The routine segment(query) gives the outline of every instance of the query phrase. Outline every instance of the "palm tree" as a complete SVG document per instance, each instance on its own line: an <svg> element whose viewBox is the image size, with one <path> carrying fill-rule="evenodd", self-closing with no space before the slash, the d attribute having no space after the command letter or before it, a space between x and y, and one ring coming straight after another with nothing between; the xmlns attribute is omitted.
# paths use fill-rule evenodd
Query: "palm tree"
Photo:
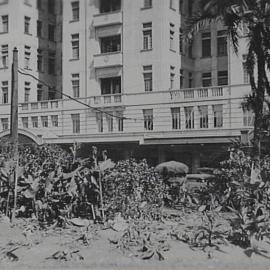
<svg viewBox="0 0 270 270"><path fill-rule="evenodd" d="M185 35L189 41L199 30L212 23L220 21L227 29L228 36L237 55L239 41L243 36L242 28L245 27L247 33L245 37L247 40L247 67L250 79L251 90L251 94L247 99L247 105L251 107L255 115L253 147L254 156L260 156L260 144L263 122L263 108L264 102L268 103L270 109L270 104L265 98L265 93L270 94L270 85L267 76L267 72L270 68L270 0L197 0L195 3L197 9L192 17L186 20Z"/></svg>

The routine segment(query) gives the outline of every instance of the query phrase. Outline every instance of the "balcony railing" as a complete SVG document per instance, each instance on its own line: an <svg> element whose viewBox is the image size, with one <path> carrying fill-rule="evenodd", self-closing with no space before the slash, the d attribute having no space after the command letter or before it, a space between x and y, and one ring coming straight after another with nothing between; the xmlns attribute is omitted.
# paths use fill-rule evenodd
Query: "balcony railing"
<svg viewBox="0 0 270 270"><path fill-rule="evenodd" d="M120 52L110 52L112 53L108 53L102 54L94 55L94 68L99 68L111 66L122 66L123 62L122 61L122 53Z"/></svg>
<svg viewBox="0 0 270 270"><path fill-rule="evenodd" d="M191 89L173 90L170 91L170 96L171 100L179 100L179 99L183 100L187 99L189 100L196 99L201 100L199 99L204 99L220 97L224 97L224 88L220 86L216 87L204 88Z"/></svg>
<svg viewBox="0 0 270 270"><path fill-rule="evenodd" d="M91 98L90 100L90 104L91 102L93 100L93 104L101 106L112 105L118 105L122 103L122 95L120 94L112 94L114 95L110 95L94 96L91 101Z"/></svg>
<svg viewBox="0 0 270 270"><path fill-rule="evenodd" d="M99 27L108 25L121 24L122 24L122 15L121 10L116 10L118 11L114 11L106 13L102 13L94 15L94 18L93 23L94 27Z"/></svg>
<svg viewBox="0 0 270 270"><path fill-rule="evenodd" d="M57 109L59 106L59 100L54 100L52 101L43 101L39 102L21 103L20 106L22 111L26 111L33 110L35 111L40 109L44 110L49 109Z"/></svg>

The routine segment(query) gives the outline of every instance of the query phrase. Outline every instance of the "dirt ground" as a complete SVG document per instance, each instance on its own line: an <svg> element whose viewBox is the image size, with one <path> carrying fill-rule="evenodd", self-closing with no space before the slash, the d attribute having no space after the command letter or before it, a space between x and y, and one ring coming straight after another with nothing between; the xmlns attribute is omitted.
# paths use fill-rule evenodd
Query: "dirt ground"
<svg viewBox="0 0 270 270"><path fill-rule="evenodd" d="M206 253L201 250L192 251L187 244L179 241L170 239L169 243L170 249L163 254L165 259L164 261L153 260L143 260L123 253L108 241L118 237L122 234L110 228L105 229L92 224L92 229L88 234L88 243L78 240L85 231L85 227L79 227L71 225L66 228L54 228L47 230L41 230L35 226L35 221L30 219L17 219L12 225L3 216L0 220L0 269L126 269L220 269L254 269L258 270L263 269L270 269L270 260L261 256L253 254L251 258L247 257L241 248L233 245L221 246L221 251L214 251L213 256L210 260ZM57 252L65 252L67 260L53 259L51 256ZM166 224L168 232L174 224L171 221ZM189 222L195 222L195 220Z"/></svg>

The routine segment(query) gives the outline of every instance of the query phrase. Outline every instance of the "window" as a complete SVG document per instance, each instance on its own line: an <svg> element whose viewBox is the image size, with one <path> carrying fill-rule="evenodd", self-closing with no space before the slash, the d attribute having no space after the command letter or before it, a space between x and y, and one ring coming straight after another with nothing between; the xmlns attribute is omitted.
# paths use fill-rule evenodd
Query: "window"
<svg viewBox="0 0 270 270"><path fill-rule="evenodd" d="M228 85L228 71L218 71L218 83L219 87L221 85Z"/></svg>
<svg viewBox="0 0 270 270"><path fill-rule="evenodd" d="M175 50L174 45L174 35L175 31L174 28L174 24L170 23L170 50L174 50L173 51Z"/></svg>
<svg viewBox="0 0 270 270"><path fill-rule="evenodd" d="M29 117L22 117L22 124L23 128L28 128L29 127L28 118Z"/></svg>
<svg viewBox="0 0 270 270"><path fill-rule="evenodd" d="M119 52L121 51L121 36L119 35L115 35L117 36L112 36L100 38L100 43L101 53Z"/></svg>
<svg viewBox="0 0 270 270"><path fill-rule="evenodd" d="M24 52L24 68L26 69L30 69L30 61L31 51L31 47L29 46L25 46L24 49L25 49Z"/></svg>
<svg viewBox="0 0 270 270"><path fill-rule="evenodd" d="M80 77L79 73L75 73L77 74L72 74L72 85L73 93L73 97L78 98L80 95Z"/></svg>
<svg viewBox="0 0 270 270"><path fill-rule="evenodd" d="M191 42L189 42L188 47L188 56L191 60L193 57L193 43Z"/></svg>
<svg viewBox="0 0 270 270"><path fill-rule="evenodd" d="M41 84L37 84L37 101L41 101L43 98L43 88L42 90L43 85Z"/></svg>
<svg viewBox="0 0 270 270"><path fill-rule="evenodd" d="M202 57L211 57L211 33L209 32L205 32L207 33L202 33Z"/></svg>
<svg viewBox="0 0 270 270"><path fill-rule="evenodd" d="M29 102L30 92L31 88L30 87L30 82L25 82L24 85L24 102Z"/></svg>
<svg viewBox="0 0 270 270"><path fill-rule="evenodd" d="M200 128L208 128L208 107L207 105L205 106L200 106L198 107L200 118Z"/></svg>
<svg viewBox="0 0 270 270"><path fill-rule="evenodd" d="M175 70L174 72L175 68L174 66L170 66L170 89L174 89L175 85L174 86L175 80Z"/></svg>
<svg viewBox="0 0 270 270"><path fill-rule="evenodd" d="M180 89L182 89L184 85L184 70L182 69L180 69Z"/></svg>
<svg viewBox="0 0 270 270"><path fill-rule="evenodd" d="M111 112L110 114L106 114L107 125L108 131L109 132L113 132L113 118L114 118Z"/></svg>
<svg viewBox="0 0 270 270"><path fill-rule="evenodd" d="M118 131L121 132L123 131L124 121L123 112L116 112L117 122L118 127Z"/></svg>
<svg viewBox="0 0 270 270"><path fill-rule="evenodd" d="M58 127L59 123L58 122L58 115L52 115L51 118L52 127Z"/></svg>
<svg viewBox="0 0 270 270"><path fill-rule="evenodd" d="M107 95L121 93L121 77L112 77L108 78L104 78L100 79L101 93L101 95Z"/></svg>
<svg viewBox="0 0 270 270"><path fill-rule="evenodd" d="M184 0L179 0L179 13L181 14L185 13L183 12L184 10Z"/></svg>
<svg viewBox="0 0 270 270"><path fill-rule="evenodd" d="M48 24L48 40L51 41L55 41L55 25L51 24Z"/></svg>
<svg viewBox="0 0 270 270"><path fill-rule="evenodd" d="M217 105L213 105L213 109L214 121L214 128L218 128L223 126L223 105L221 104Z"/></svg>
<svg viewBox="0 0 270 270"><path fill-rule="evenodd" d="M32 126L34 128L38 128L38 117L37 116L33 116L32 118L31 116Z"/></svg>
<svg viewBox="0 0 270 270"><path fill-rule="evenodd" d="M79 34L72 34L71 36L72 38L72 42L71 40L72 46L72 59L76 60L79 59Z"/></svg>
<svg viewBox="0 0 270 270"><path fill-rule="evenodd" d="M96 115L97 129L99 133L102 133L103 131L103 113L101 112L97 112Z"/></svg>
<svg viewBox="0 0 270 270"><path fill-rule="evenodd" d="M41 116L41 119L42 127L47 128L48 126L48 116Z"/></svg>
<svg viewBox="0 0 270 270"><path fill-rule="evenodd" d="M151 8L152 6L152 0L144 0L144 8Z"/></svg>
<svg viewBox="0 0 270 270"><path fill-rule="evenodd" d="M3 68L7 68L8 66L8 45L6 44L7 45L3 45L1 46L2 62L2 66Z"/></svg>
<svg viewBox="0 0 270 270"><path fill-rule="evenodd" d="M37 69L39 72L43 72L43 59L42 50L38 49L37 52Z"/></svg>
<svg viewBox="0 0 270 270"><path fill-rule="evenodd" d="M244 55L242 56L243 60L242 64L243 74L243 81L245 84L249 84L250 82L249 74L248 69L247 62L246 64L247 59L247 55Z"/></svg>
<svg viewBox="0 0 270 270"><path fill-rule="evenodd" d="M80 133L80 114L71 114L72 124L73 129L73 133Z"/></svg>
<svg viewBox="0 0 270 270"><path fill-rule="evenodd" d="M121 10L121 0L100 0L100 13L106 13L110 12L117 11Z"/></svg>
<svg viewBox="0 0 270 270"><path fill-rule="evenodd" d="M193 10L193 0L188 0L188 16L192 16Z"/></svg>
<svg viewBox="0 0 270 270"><path fill-rule="evenodd" d="M37 24L37 37L42 37L42 21L39 21L38 19Z"/></svg>
<svg viewBox="0 0 270 270"><path fill-rule="evenodd" d="M2 102L3 104L7 104L8 102L8 81L2 81Z"/></svg>
<svg viewBox="0 0 270 270"><path fill-rule="evenodd" d="M8 128L8 118L1 118L2 128L3 130L7 130Z"/></svg>
<svg viewBox="0 0 270 270"><path fill-rule="evenodd" d="M143 110L144 124L144 129L147 130L153 130L153 109L145 109Z"/></svg>
<svg viewBox="0 0 270 270"><path fill-rule="evenodd" d="M79 1L74 1L76 2L71 2L72 10L72 20L74 21L78 21L79 19L79 12L80 10L79 5Z"/></svg>
<svg viewBox="0 0 270 270"><path fill-rule="evenodd" d="M171 68L170 79L170 89L174 89L175 75L175 74L171 72L173 71Z"/></svg>
<svg viewBox="0 0 270 270"><path fill-rule="evenodd" d="M8 23L9 25L8 15L4 15L3 17L2 15L2 31L3 33L7 33L8 31Z"/></svg>
<svg viewBox="0 0 270 270"><path fill-rule="evenodd" d="M42 0L37 0L36 4L37 8L38 9L42 9Z"/></svg>
<svg viewBox="0 0 270 270"><path fill-rule="evenodd" d="M148 65L150 66L143 66L143 72L144 82L145 92L149 92L152 91L152 86L153 88L152 81L152 65Z"/></svg>
<svg viewBox="0 0 270 270"><path fill-rule="evenodd" d="M179 54L183 55L184 52L183 47L183 31L180 27L179 32Z"/></svg>
<svg viewBox="0 0 270 270"><path fill-rule="evenodd" d="M49 87L48 96L48 100L54 100L56 95L55 88L56 87L51 87L50 89ZM58 103L56 103L58 102L54 103L54 105L57 109L58 107Z"/></svg>
<svg viewBox="0 0 270 270"><path fill-rule="evenodd" d="M179 107L177 108L171 108L172 124L172 129L180 129L181 127L180 109Z"/></svg>
<svg viewBox="0 0 270 270"><path fill-rule="evenodd" d="M192 72L189 72L188 75L189 75L188 80L189 80L188 83L189 83L188 87L191 88L193 87L193 76Z"/></svg>
<svg viewBox="0 0 270 270"><path fill-rule="evenodd" d="M55 74L55 52L49 52L48 59L48 73L52 75Z"/></svg>
<svg viewBox="0 0 270 270"><path fill-rule="evenodd" d="M245 127L254 126L254 113L253 111L248 109L249 108L243 108L243 124Z"/></svg>
<svg viewBox="0 0 270 270"><path fill-rule="evenodd" d="M31 18L26 16L24 18L24 33L29 34L30 34L30 22Z"/></svg>
<svg viewBox="0 0 270 270"><path fill-rule="evenodd" d="M211 72L205 72L207 73L202 73L202 86L204 87L208 87L212 85L212 77Z"/></svg>
<svg viewBox="0 0 270 270"><path fill-rule="evenodd" d="M194 127L194 108L192 107L185 107L185 125L186 129L193 129Z"/></svg>
<svg viewBox="0 0 270 270"><path fill-rule="evenodd" d="M24 4L31 6L31 1L29 0L24 0Z"/></svg>
<svg viewBox="0 0 270 270"><path fill-rule="evenodd" d="M54 14L55 10L55 0L48 0L48 13L53 14Z"/></svg>
<svg viewBox="0 0 270 270"><path fill-rule="evenodd" d="M151 50L152 48L152 24L151 22L149 23L144 23L143 26L143 50Z"/></svg>
<svg viewBox="0 0 270 270"><path fill-rule="evenodd" d="M218 31L217 34L217 56L221 57L223 56L227 56L227 35L226 30L221 30L223 31Z"/></svg>
<svg viewBox="0 0 270 270"><path fill-rule="evenodd" d="M175 5L175 0L169 0L170 2L170 8L174 10L176 10Z"/></svg>

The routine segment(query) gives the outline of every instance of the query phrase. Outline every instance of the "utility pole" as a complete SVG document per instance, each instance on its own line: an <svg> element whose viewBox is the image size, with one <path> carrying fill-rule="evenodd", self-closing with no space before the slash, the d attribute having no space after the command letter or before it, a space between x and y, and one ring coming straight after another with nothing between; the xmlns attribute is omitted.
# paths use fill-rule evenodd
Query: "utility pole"
<svg viewBox="0 0 270 270"><path fill-rule="evenodd" d="M11 115L10 130L11 130L10 134L13 153L13 160L15 161L14 180L14 207L12 215L12 221L14 220L16 212L17 198L17 177L19 156L18 149L18 51L16 47L13 50L13 54L12 75L12 81L11 102Z"/></svg>

